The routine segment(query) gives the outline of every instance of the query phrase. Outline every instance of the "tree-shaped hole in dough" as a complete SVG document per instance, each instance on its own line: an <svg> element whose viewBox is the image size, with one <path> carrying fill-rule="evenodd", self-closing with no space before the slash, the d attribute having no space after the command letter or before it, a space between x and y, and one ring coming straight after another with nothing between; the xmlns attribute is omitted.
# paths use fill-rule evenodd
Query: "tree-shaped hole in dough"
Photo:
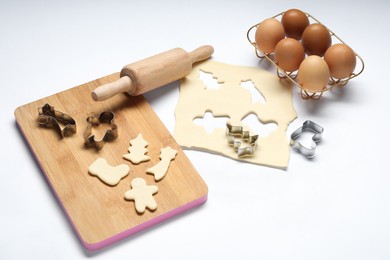
<svg viewBox="0 0 390 260"><path fill-rule="evenodd" d="M214 73L203 71L204 70L199 70L199 78L205 86L205 89L210 90L216 90L220 89L221 85L222 87L224 83L223 81L219 81L217 77L212 74Z"/></svg>

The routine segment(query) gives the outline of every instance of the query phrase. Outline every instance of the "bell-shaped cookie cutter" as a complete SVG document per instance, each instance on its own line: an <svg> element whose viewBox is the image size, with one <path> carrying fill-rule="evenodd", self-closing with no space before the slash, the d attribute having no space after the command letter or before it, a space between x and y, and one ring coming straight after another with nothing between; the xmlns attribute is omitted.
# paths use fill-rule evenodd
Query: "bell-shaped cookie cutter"
<svg viewBox="0 0 390 260"><path fill-rule="evenodd" d="M103 148L103 147L106 141L107 142L112 141L118 137L118 128L114 120L115 116L113 112L107 111L101 113L98 117L92 116L90 116L86 119L89 124L83 134L84 142L85 147L94 147L97 151ZM101 124L102 123L109 123L112 129L108 129L101 140L96 142L95 137L92 133L92 128Z"/></svg>
<svg viewBox="0 0 390 260"><path fill-rule="evenodd" d="M227 123L226 125L227 129L226 130L226 134L228 137L228 144L234 148L237 152L238 157L242 157L253 156L254 152L255 152L257 144L258 135L250 135L250 131L244 131L242 126L232 126L231 124ZM249 144L247 145L249 146L241 147L242 143L240 139Z"/></svg>
<svg viewBox="0 0 390 260"><path fill-rule="evenodd" d="M75 133L76 133L76 123L74 119L68 115L59 111L55 110L54 107L47 103L43 106L38 108L38 125L53 128L57 131L61 138L69 136ZM64 128L61 128L61 127L60 123L65 124Z"/></svg>
<svg viewBox="0 0 390 260"><path fill-rule="evenodd" d="M301 127L294 131L291 135L290 146L308 158L311 158L315 156L315 151L317 144L321 141L322 135L324 128L317 124L309 120L306 120ZM304 146L299 142L296 141L301 135L304 132L310 132L314 133L312 140L313 142L311 148L308 148Z"/></svg>

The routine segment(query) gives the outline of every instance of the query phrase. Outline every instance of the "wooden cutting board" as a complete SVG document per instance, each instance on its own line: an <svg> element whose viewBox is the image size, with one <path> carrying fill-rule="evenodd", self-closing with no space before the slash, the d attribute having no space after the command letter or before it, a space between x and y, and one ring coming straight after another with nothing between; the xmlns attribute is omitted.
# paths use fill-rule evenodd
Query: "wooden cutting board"
<svg viewBox="0 0 390 260"><path fill-rule="evenodd" d="M135 233L201 204L207 200L208 189L206 185L182 150L147 102L142 95L134 97L122 94L103 102L94 102L90 95L91 91L100 85L111 82L119 78L119 72L73 88L19 107L15 111L16 121L53 191L73 226L83 245L90 250L98 249ZM92 115L97 116L104 111L111 111L115 113L115 121L118 126L119 134L118 138L112 142L107 142L101 151L97 152L93 149L84 147L82 134L88 125L86 118ZM73 117L77 124L77 134L61 139L54 129L40 127L37 123L38 108L48 103L58 110ZM158 192L154 197L158 206L156 210L152 212L147 209L143 214L138 214L135 209L134 202L125 200L124 193L130 189L130 181L137 177L145 178L147 185L158 185ZM112 187L105 184L96 177L88 174L88 166L99 157L105 158L110 165L126 164L130 166L130 173L116 186ZM137 165L123 159L122 155L128 153L129 141L135 138L140 132L149 144L148 149L151 160ZM160 149L169 146L178 151L176 158L172 161L165 178L157 182L152 175L146 174L146 170L159 162ZM98 127L93 129L98 141L110 125L102 124Z"/></svg>

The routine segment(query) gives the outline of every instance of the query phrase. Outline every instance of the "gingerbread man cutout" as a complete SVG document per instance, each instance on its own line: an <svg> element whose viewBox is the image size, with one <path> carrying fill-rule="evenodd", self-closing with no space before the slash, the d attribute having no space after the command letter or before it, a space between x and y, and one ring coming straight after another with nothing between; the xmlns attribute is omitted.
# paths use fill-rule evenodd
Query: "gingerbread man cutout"
<svg viewBox="0 0 390 260"><path fill-rule="evenodd" d="M126 200L133 200L135 203L135 207L137 212L140 213L144 213L145 209L147 208L153 211L157 208L157 206L156 202L153 197L153 194L157 193L158 189L158 187L154 185L149 185L151 186L146 185L146 183L144 179L140 178L136 178L132 180L131 185L132 189L127 191L124 196Z"/></svg>

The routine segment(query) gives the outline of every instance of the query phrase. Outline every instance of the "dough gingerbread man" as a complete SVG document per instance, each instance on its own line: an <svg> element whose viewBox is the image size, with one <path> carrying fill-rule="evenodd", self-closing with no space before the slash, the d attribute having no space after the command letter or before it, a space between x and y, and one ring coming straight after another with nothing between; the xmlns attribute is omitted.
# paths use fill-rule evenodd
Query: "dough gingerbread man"
<svg viewBox="0 0 390 260"><path fill-rule="evenodd" d="M146 185L146 183L144 179L140 178L136 178L132 180L131 185L132 189L127 191L124 196L126 200L133 200L135 203L135 207L137 212L140 213L144 213L145 209L147 208L153 211L157 208L157 206L156 202L153 197L153 194L157 193L158 189L158 187L154 185L149 185L151 186Z"/></svg>

